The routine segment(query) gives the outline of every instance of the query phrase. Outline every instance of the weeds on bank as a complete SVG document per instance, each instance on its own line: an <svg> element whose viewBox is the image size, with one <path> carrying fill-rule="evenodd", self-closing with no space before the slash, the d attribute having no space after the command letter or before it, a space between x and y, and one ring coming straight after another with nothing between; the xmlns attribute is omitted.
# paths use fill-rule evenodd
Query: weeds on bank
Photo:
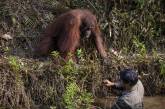
<svg viewBox="0 0 165 109"><path fill-rule="evenodd" d="M74 82L73 82L69 84L68 84L66 88L66 90L63 97L64 99L64 103L66 104L66 108L69 109L76 109L80 108L89 109L91 106L92 101L93 103L93 99L92 94L80 89L78 85Z"/></svg>
<svg viewBox="0 0 165 109"><path fill-rule="evenodd" d="M11 56L9 57L8 58L8 62L12 70L17 73L20 71L21 67L21 65L17 57Z"/></svg>
<svg viewBox="0 0 165 109"><path fill-rule="evenodd" d="M20 62L22 61L17 58L18 57L13 56L9 56L11 57L8 57L8 61L9 65L13 71L13 73L15 73L16 82L17 86L21 86L22 85L21 74L20 73L22 65L23 67L23 62Z"/></svg>
<svg viewBox="0 0 165 109"><path fill-rule="evenodd" d="M160 74L164 76L165 78L165 61L161 61L160 59L159 63L160 61Z"/></svg>
<svg viewBox="0 0 165 109"><path fill-rule="evenodd" d="M91 93L89 93L85 90L83 88L79 88L81 87L76 83L77 77L80 72L78 67L76 67L72 60L70 60L66 63L67 64L62 67L61 71L65 76L66 81L67 79L67 84L66 89L63 96L64 102L67 109L76 109L81 108L88 109L91 105L92 101L93 103L93 98Z"/></svg>
<svg viewBox="0 0 165 109"><path fill-rule="evenodd" d="M141 55L139 56L145 57L146 55L146 50L147 52L145 45L136 38L136 36L134 36L133 39L133 44L135 47L135 51Z"/></svg>
<svg viewBox="0 0 165 109"><path fill-rule="evenodd" d="M81 71L80 72L80 67L75 63L74 63L72 59L71 60L72 54L70 53L68 53L68 57L70 58L64 65L60 66L57 72L63 75L65 80L67 83L65 91L63 95L63 100L66 108L69 109L75 109L82 108L87 109L91 107L91 103L93 102L93 98L92 94L88 92L82 87L81 88L77 82L77 79L80 74L81 76L81 73L86 73ZM78 49L76 53L76 55L80 60L80 61L84 59L84 57L82 49ZM59 59L60 55L59 54L57 51L53 51L52 54L53 58ZM54 109L53 106L52 109Z"/></svg>

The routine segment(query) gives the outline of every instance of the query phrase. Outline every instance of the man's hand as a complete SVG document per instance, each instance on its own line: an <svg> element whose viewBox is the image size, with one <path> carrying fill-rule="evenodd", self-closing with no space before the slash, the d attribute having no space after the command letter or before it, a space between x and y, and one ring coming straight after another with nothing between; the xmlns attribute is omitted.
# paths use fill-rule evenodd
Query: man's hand
<svg viewBox="0 0 165 109"><path fill-rule="evenodd" d="M106 79L106 80L103 81L103 83L107 86L112 86L116 84L112 82Z"/></svg>

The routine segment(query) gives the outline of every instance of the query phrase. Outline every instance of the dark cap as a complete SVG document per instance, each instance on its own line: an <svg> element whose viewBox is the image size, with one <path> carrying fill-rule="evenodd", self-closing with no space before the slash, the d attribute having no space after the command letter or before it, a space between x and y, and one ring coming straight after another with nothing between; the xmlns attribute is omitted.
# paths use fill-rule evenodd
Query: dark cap
<svg viewBox="0 0 165 109"><path fill-rule="evenodd" d="M138 80L138 75L136 71L132 69L125 69L121 71L120 72L120 76L121 80L125 83L128 83L132 86L136 84Z"/></svg>

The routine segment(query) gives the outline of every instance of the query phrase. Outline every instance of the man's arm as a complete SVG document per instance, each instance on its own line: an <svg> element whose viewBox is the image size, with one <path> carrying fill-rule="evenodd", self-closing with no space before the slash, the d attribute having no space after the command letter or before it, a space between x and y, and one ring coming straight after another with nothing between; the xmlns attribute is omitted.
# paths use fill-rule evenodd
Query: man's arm
<svg viewBox="0 0 165 109"><path fill-rule="evenodd" d="M115 89L122 90L123 90L123 88L121 82L112 82L108 80L104 80L103 82L107 87L111 87Z"/></svg>

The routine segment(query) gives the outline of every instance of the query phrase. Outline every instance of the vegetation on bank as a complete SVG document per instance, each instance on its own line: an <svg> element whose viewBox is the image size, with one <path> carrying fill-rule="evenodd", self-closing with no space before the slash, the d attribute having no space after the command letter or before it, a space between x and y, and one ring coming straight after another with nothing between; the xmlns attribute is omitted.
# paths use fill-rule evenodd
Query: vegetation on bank
<svg viewBox="0 0 165 109"><path fill-rule="evenodd" d="M102 85L102 80L106 78L114 80L117 79L118 71L124 68L132 67L138 71L145 87L146 96L147 95L165 94L165 70L165 11L164 0L85 0L8 0L1 0L0 3L0 79L0 108L20 109L24 108L29 109L35 109L46 106L52 109L74 109L81 108L86 109L90 108L95 97L104 97L111 96L111 89L108 89ZM42 30L57 16L66 11L75 8L86 8L92 11L97 16L103 36L107 44L110 62L106 64L103 63L93 45L86 40L82 41L83 45L77 52L77 56L80 61L78 65L75 65L71 60L66 63L63 63L60 58L58 52L53 52L47 60L42 61L33 58L35 45L37 44L40 34L42 34ZM10 40L3 39L4 33L11 36ZM61 63L62 65L55 64L54 62Z"/></svg>
<svg viewBox="0 0 165 109"><path fill-rule="evenodd" d="M107 88L102 85L102 80L106 78L110 78L114 80L117 76L119 71L124 68L130 68L138 69L139 75L140 75L146 90L146 95L155 95L159 94L162 95L165 87L164 80L165 73L164 72L165 68L164 66L165 58L161 56L158 58L137 56L131 57L123 57L122 59L115 55L110 55L111 63L105 65L101 64L97 57L93 60L82 57L79 65L75 65L72 61L70 61L62 65L63 66L54 64L51 60L42 62L42 61L31 59L22 58L14 56L5 56L0 58L0 76L1 74L0 83L1 83L0 88L0 92L1 96L0 101L2 107L13 108L13 107L18 108L34 108L45 105L53 109L60 109L64 108L71 109L84 108L86 109L90 107L95 97L106 97L111 96L111 90Z"/></svg>

